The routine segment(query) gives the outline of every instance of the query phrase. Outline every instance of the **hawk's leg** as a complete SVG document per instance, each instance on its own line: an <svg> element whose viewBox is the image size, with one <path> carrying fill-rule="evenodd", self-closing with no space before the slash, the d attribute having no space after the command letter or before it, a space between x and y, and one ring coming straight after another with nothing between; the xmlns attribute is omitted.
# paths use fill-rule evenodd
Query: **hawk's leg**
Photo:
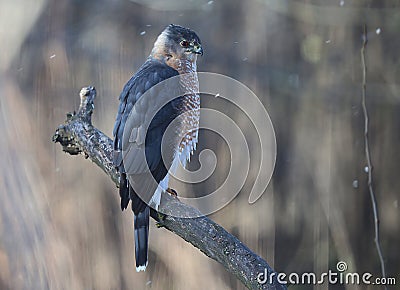
<svg viewBox="0 0 400 290"><path fill-rule="evenodd" d="M176 198L178 197L178 195L177 193L174 189L170 188L169 188L165 191L167 192L172 196Z"/></svg>

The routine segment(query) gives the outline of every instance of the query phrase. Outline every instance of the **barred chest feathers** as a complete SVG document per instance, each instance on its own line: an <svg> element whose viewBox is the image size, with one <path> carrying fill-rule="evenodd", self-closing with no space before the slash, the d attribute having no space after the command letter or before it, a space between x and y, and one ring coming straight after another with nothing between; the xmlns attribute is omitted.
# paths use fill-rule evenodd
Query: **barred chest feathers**
<svg viewBox="0 0 400 290"><path fill-rule="evenodd" d="M188 61L180 61L178 65L174 67L180 73L180 83L185 92L189 92L184 97L182 102L180 105L181 113L184 117L179 119L180 121L180 125L177 129L180 136L180 140L178 140L177 148L175 149L173 161L166 176L160 182L158 187L150 201L150 205L154 205L157 210L160 203L161 192L169 188L169 180L170 174L168 173L176 174L180 162L185 169L188 160L190 162L190 157L196 148L198 140L198 135L200 116L200 105L199 84L196 69L196 63Z"/></svg>
<svg viewBox="0 0 400 290"><path fill-rule="evenodd" d="M190 157L195 149L198 139L198 135L200 116L200 102L198 77L196 71L196 63L189 61L181 61L178 66L177 69L180 74L180 82L185 92L189 92L184 97L181 107L182 113L185 117L182 120L180 132L184 133L178 147L177 156L184 167L186 166L186 162L190 161ZM177 164L172 164L171 171L175 173ZM174 157L174 163L176 162Z"/></svg>

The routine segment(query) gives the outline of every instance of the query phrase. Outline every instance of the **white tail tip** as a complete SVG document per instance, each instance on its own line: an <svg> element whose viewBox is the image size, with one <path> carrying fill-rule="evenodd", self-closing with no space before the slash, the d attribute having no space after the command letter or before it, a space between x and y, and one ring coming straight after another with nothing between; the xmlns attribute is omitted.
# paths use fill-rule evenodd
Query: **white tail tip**
<svg viewBox="0 0 400 290"><path fill-rule="evenodd" d="M147 261L145 265L143 265L136 267L136 272L145 271L147 266Z"/></svg>

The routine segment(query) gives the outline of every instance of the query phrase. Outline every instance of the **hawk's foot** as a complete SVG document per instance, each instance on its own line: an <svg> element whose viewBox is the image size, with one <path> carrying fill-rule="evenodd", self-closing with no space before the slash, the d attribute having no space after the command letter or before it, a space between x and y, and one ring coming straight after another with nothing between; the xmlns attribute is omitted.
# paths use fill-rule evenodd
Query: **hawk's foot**
<svg viewBox="0 0 400 290"><path fill-rule="evenodd" d="M172 196L176 198L178 198L178 194L175 189L169 188L168 186L168 189L166 191Z"/></svg>
<svg viewBox="0 0 400 290"><path fill-rule="evenodd" d="M166 215L160 212L157 212L157 216L158 220L156 223L156 227L159 228L166 227L163 224L164 218L165 220Z"/></svg>
<svg viewBox="0 0 400 290"><path fill-rule="evenodd" d="M169 188L165 191L167 192L172 196L176 198L178 197L178 195L177 193L174 189L170 188Z"/></svg>

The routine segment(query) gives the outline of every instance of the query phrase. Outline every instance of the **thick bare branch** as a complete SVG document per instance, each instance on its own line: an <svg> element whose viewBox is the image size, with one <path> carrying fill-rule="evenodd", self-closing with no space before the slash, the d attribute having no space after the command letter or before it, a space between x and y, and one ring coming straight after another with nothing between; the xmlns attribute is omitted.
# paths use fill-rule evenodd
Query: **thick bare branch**
<svg viewBox="0 0 400 290"><path fill-rule="evenodd" d="M164 227L182 238L222 265L249 289L287 289L284 285L279 284L275 275L269 275L274 272L267 262L253 252L235 237L229 233L222 227L205 216L201 215L198 210L181 202L177 199L164 194L160 209L167 215L158 215L154 210L151 215L158 223L160 227ZM81 90L81 103L78 113L68 114L65 124L58 126L52 141L61 143L64 151L73 155L81 153L98 165L112 180L118 186L119 175L112 164L112 140L91 124L91 116L94 106L93 102L97 93L93 87L86 87ZM179 218L175 216L201 216L196 218ZM259 283L258 276L262 280L266 280L264 284ZM267 279L265 273L274 279Z"/></svg>

